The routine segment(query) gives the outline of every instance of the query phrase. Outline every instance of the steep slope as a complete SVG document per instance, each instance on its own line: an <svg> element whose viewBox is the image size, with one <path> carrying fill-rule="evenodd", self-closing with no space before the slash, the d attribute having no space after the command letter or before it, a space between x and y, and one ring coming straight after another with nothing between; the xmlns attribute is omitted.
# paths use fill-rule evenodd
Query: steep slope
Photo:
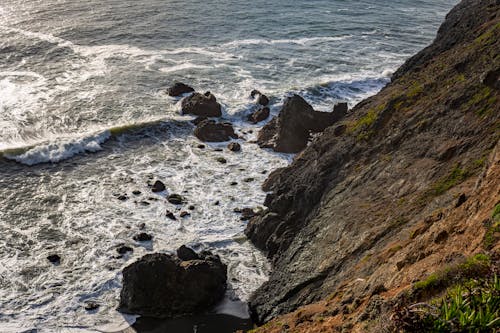
<svg viewBox="0 0 500 333"><path fill-rule="evenodd" d="M434 43L412 58L397 71L392 82L377 95L362 102L341 123L329 128L297 156L290 167L273 172L263 187L270 192L264 204L269 208L266 214L255 218L248 225L246 233L257 246L267 253L273 264L273 271L269 280L254 294L250 305L256 320L262 323L312 303L322 301L273 322L262 331L280 331L282 324L299 331L311 332L325 323L333 327L352 326L368 304L377 296L380 304L392 304L396 296L440 267L461 262L470 255L488 250L494 254L500 249L496 241L486 246L484 240L489 227L488 218L500 198L499 142L500 86L500 2L493 0L464 0L450 12ZM373 320L368 314L363 320Z"/></svg>

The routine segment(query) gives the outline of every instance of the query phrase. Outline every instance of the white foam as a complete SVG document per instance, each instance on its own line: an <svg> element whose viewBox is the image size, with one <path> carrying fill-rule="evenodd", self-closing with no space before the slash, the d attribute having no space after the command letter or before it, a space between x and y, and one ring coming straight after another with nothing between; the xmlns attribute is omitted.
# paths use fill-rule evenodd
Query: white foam
<svg viewBox="0 0 500 333"><path fill-rule="evenodd" d="M172 66L170 67L166 67L160 68L160 71L165 73L169 73L183 70L194 69L205 69L210 68L209 66L201 65L197 65L190 62L186 62L179 65Z"/></svg>
<svg viewBox="0 0 500 333"><path fill-rule="evenodd" d="M307 37L295 39L251 39L237 40L223 44L222 47L235 47L249 45L266 45L287 44L291 44L304 45L321 42L326 42L341 41L349 38L352 36L332 36L328 37Z"/></svg>
<svg viewBox="0 0 500 333"><path fill-rule="evenodd" d="M33 165L50 162L55 163L85 152L95 152L101 150L101 144L110 138L111 134L108 130L101 133L79 138L60 138L45 144L36 145L20 155L10 154L6 154L5 157L27 165Z"/></svg>

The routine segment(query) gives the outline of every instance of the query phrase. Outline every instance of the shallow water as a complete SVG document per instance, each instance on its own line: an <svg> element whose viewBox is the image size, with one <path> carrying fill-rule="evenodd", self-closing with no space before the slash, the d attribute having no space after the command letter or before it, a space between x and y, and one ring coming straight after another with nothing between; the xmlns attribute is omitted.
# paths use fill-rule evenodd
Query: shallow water
<svg viewBox="0 0 500 333"><path fill-rule="evenodd" d="M233 209L260 206L266 196L259 188L269 171L288 164L292 156L265 151L250 143L261 124L251 125L242 120L255 104L247 95L256 87L272 97L272 114L276 114L286 94L299 93L318 110L329 111L337 100L347 100L351 106L382 88L388 82L390 73L409 57L431 41L440 22L456 1L344 1L340 0L253 2L234 0L200 2L150 1L3 0L0 4L0 153L0 242L0 332L36 329L42 332L63 331L113 331L127 326L135 318L122 316L115 311L119 295L122 267L151 251L173 251L182 244L217 252L229 266L229 300L245 300L267 277L268 263L241 235L245 225ZM215 151L227 144L211 144L201 150L192 134L191 117L179 116L179 100L168 97L164 91L171 81L181 80L201 91L211 90L224 106L224 118L233 122L242 139L243 152ZM131 240L142 222L154 237L152 243L140 244ZM190 203L179 208L164 200L169 193L182 193ZM189 205L196 207L189 217L172 221L164 216L167 208L177 215ZM167 185L167 193L153 194L147 184L159 178ZM122 243L133 246L134 253L119 259L115 248ZM45 256L57 252L63 257L60 266L50 265ZM89 299L100 303L99 310L89 313L82 307ZM215 161L220 155L229 161L225 165ZM218 312L234 312L234 305ZM126 193L127 201L116 199Z"/></svg>

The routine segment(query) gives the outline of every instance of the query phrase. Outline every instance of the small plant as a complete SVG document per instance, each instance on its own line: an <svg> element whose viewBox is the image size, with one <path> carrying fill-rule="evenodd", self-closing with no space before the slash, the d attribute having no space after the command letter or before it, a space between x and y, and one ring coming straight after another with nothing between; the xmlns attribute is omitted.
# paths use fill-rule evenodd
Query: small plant
<svg viewBox="0 0 500 333"><path fill-rule="evenodd" d="M499 240L500 230L500 203L495 206L492 215L492 221L487 224L487 230L484 237L483 241L483 245L486 250L489 250L495 246Z"/></svg>
<svg viewBox="0 0 500 333"><path fill-rule="evenodd" d="M461 169L457 164L450 172L449 174L441 179L437 182L433 186L428 194L435 196L439 196L447 191L451 188L467 179L470 173L465 169Z"/></svg>

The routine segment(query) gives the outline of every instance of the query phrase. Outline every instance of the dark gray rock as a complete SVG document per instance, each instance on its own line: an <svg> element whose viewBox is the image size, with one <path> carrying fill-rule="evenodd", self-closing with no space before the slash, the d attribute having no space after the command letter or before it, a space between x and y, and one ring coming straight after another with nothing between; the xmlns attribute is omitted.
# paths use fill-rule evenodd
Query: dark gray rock
<svg viewBox="0 0 500 333"><path fill-rule="evenodd" d="M211 94L205 95L198 93L194 93L183 100L181 104L183 114L190 114L203 117L220 117L222 114L221 110L221 106L216 100L215 96Z"/></svg>
<svg viewBox="0 0 500 333"><path fill-rule="evenodd" d="M253 123L257 123L265 120L269 117L270 113L270 111L269 107L264 107L249 115L248 120Z"/></svg>
<svg viewBox="0 0 500 333"><path fill-rule="evenodd" d="M226 289L227 267L221 262L219 257L205 252L199 255L199 259L195 260L183 261L174 256L158 253L146 255L136 262L126 267L123 271L123 285L120 296L120 304L118 309L120 312L156 318L169 318L183 316L208 310L223 298Z"/></svg>
<svg viewBox="0 0 500 333"><path fill-rule="evenodd" d="M195 90L191 87L185 84L180 82L176 82L172 87L168 88L167 92L169 96L176 97L180 96L187 93L194 92Z"/></svg>
<svg viewBox="0 0 500 333"><path fill-rule="evenodd" d="M153 184L152 188L152 192L156 193L164 191L166 188L163 182L162 182L158 180Z"/></svg>
<svg viewBox="0 0 500 333"><path fill-rule="evenodd" d="M183 260L181 261L197 260L200 258L199 257L197 253L193 250L192 249L187 247L184 245L182 245L176 252L179 259Z"/></svg>
<svg viewBox="0 0 500 333"><path fill-rule="evenodd" d="M152 235L143 232L138 234L134 236L133 235L133 239L136 241L141 242L151 241L153 237Z"/></svg>
<svg viewBox="0 0 500 333"><path fill-rule="evenodd" d="M239 143L235 142L230 142L232 143L229 143L227 148L231 151L236 152L242 151L241 150L241 145Z"/></svg>
<svg viewBox="0 0 500 333"><path fill-rule="evenodd" d="M227 141L238 138L234 131L232 124L225 122L217 122L213 120L205 120L199 123L195 129L194 134L198 139L204 142L220 142Z"/></svg>

